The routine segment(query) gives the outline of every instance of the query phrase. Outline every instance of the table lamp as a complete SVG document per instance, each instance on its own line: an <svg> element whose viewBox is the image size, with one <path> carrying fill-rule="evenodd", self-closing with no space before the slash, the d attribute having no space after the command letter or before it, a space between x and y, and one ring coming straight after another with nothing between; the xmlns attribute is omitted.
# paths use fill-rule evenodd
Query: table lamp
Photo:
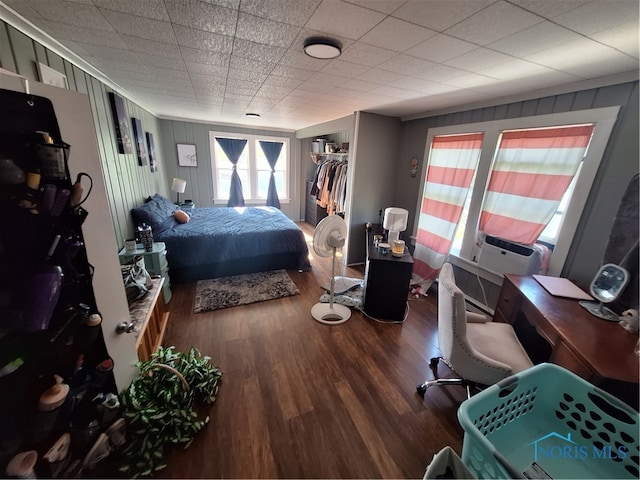
<svg viewBox="0 0 640 480"><path fill-rule="evenodd" d="M173 177L172 182L171 190L177 194L177 199L176 204L180 205L180 194L185 192L186 186L186 180L178 178L174 178Z"/></svg>
<svg viewBox="0 0 640 480"><path fill-rule="evenodd" d="M408 217L408 212L406 209L395 207L389 207L385 209L383 224L383 228L389 231L387 242L392 245L394 241L399 240L399 232L406 230Z"/></svg>

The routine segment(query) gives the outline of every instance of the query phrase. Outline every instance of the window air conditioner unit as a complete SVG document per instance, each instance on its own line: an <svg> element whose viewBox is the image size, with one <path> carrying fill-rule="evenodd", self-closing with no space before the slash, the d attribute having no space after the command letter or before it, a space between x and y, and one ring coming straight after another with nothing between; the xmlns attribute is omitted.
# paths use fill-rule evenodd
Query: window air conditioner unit
<svg viewBox="0 0 640 480"><path fill-rule="evenodd" d="M501 274L511 273L515 274L526 275L536 274L540 272L542 261L542 253L536 248L515 243L496 237L487 235L481 248L478 258L478 265L488 270Z"/></svg>

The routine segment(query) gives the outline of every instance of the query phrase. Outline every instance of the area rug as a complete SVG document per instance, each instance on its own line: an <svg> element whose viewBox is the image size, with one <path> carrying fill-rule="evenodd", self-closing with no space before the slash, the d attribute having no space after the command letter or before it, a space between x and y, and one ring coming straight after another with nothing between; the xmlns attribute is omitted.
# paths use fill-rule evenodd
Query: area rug
<svg viewBox="0 0 640 480"><path fill-rule="evenodd" d="M299 291L285 270L271 271L198 281L196 287L194 313L199 313L291 296L298 295Z"/></svg>

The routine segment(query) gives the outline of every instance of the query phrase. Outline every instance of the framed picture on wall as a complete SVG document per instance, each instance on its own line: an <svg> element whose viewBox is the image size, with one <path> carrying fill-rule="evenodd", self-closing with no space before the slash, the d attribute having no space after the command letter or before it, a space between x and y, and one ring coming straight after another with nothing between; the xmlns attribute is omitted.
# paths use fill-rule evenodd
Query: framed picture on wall
<svg viewBox="0 0 640 480"><path fill-rule="evenodd" d="M124 100L122 97L112 92L108 92L109 100L111 107L118 147L118 152L122 154L129 154L133 153L132 138L130 133Z"/></svg>
<svg viewBox="0 0 640 480"><path fill-rule="evenodd" d="M146 139L148 151L149 162L150 168L152 172L157 172L157 161L156 157L155 150L153 135L151 132L146 132Z"/></svg>
<svg viewBox="0 0 640 480"><path fill-rule="evenodd" d="M180 144L180 142L177 146L178 160L179 166L190 167L197 167L196 148L195 144Z"/></svg>
<svg viewBox="0 0 640 480"><path fill-rule="evenodd" d="M133 129L133 133L136 152L138 160L138 164L141 166L147 165L148 161L147 147L143 129L142 128L141 121L137 118L133 117L131 118Z"/></svg>

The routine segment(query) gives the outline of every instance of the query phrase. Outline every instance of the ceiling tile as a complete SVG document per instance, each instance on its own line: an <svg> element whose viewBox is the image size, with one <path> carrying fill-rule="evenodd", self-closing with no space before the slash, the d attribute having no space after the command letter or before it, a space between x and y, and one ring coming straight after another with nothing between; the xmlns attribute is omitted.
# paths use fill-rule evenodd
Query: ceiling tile
<svg viewBox="0 0 640 480"><path fill-rule="evenodd" d="M273 75L269 75L264 82L265 85L273 85L292 89L297 87L302 81L296 79Z"/></svg>
<svg viewBox="0 0 640 480"><path fill-rule="evenodd" d="M223 53L208 51L185 47L178 47L183 60L188 63L196 63L220 66L223 67L228 67L230 60L230 55Z"/></svg>
<svg viewBox="0 0 640 480"><path fill-rule="evenodd" d="M291 2L287 0L243 0L240 5L240 11L259 17L289 24L300 26L304 26L308 20L320 3L320 0L297 0L295 4L295 8L292 8Z"/></svg>
<svg viewBox="0 0 640 480"><path fill-rule="evenodd" d="M133 1L129 0L93 0L93 3L100 9L107 9L138 16L151 18L156 20L169 21L169 16L166 9L164 0L137 0Z"/></svg>
<svg viewBox="0 0 640 480"><path fill-rule="evenodd" d="M323 31L330 35L338 35L357 40L379 23L386 17L383 14L339 0L323 0L320 5L306 24L307 28Z"/></svg>
<svg viewBox="0 0 640 480"><path fill-rule="evenodd" d="M513 57L484 48L477 48L477 49L446 61L444 63L449 66L473 72L490 67L491 66L506 62L514 58Z"/></svg>
<svg viewBox="0 0 640 480"><path fill-rule="evenodd" d="M5 4L19 14L26 18L33 19L37 19L41 20L45 18L32 8L31 4L36 3L37 5L37 0L3 0Z"/></svg>
<svg viewBox="0 0 640 480"><path fill-rule="evenodd" d="M267 74L271 72L274 68L275 64L267 62L258 61L232 55L230 61L230 68L254 72L262 74Z"/></svg>
<svg viewBox="0 0 640 480"><path fill-rule="evenodd" d="M102 13L109 23L114 29L120 33L137 37L154 40L165 43L175 43L173 29L169 22L134 16L124 13L107 10L102 10Z"/></svg>
<svg viewBox="0 0 640 480"><path fill-rule="evenodd" d="M339 59L335 59L330 61L323 67L323 71L331 72L335 72L342 76L347 77L355 77L360 75L367 71L370 67L347 62Z"/></svg>
<svg viewBox="0 0 640 480"><path fill-rule="evenodd" d="M485 45L532 26L543 21L540 17L504 1L500 0L472 16L446 30L446 34L457 38L481 45Z"/></svg>
<svg viewBox="0 0 640 480"><path fill-rule="evenodd" d="M621 51L637 59L639 56L638 25L638 19L635 19L623 25L596 33L591 36L594 40Z"/></svg>
<svg viewBox="0 0 640 480"><path fill-rule="evenodd" d="M289 49L280 62L280 64L292 67L309 70L320 70L329 63L329 60L321 60L310 57L304 53Z"/></svg>
<svg viewBox="0 0 640 480"><path fill-rule="evenodd" d="M70 1L48 2L40 1L30 3L33 10L37 12L42 18L46 18L50 21L92 29L99 30L113 30L99 10L94 6Z"/></svg>
<svg viewBox="0 0 640 480"><path fill-rule="evenodd" d="M313 75L314 71L292 67L287 66L279 64L275 66L270 75L282 77L302 81L306 80Z"/></svg>
<svg viewBox="0 0 640 480"><path fill-rule="evenodd" d="M236 36L242 39L264 44L287 48L292 44L300 29L299 27L269 20L267 20L241 12L239 15Z"/></svg>
<svg viewBox="0 0 640 480"><path fill-rule="evenodd" d="M149 53L163 55L169 58L181 58L181 52L177 43L171 44L141 38L128 35L120 34L120 37L128 49L138 52L145 53Z"/></svg>
<svg viewBox="0 0 640 480"><path fill-rule="evenodd" d="M93 56L97 57L104 60L109 60L126 62L131 63L142 63L138 53L127 50L119 49L98 45L83 44L84 48Z"/></svg>
<svg viewBox="0 0 640 480"><path fill-rule="evenodd" d="M230 68L228 74L228 79L234 80L243 80L248 81L262 85L267 78L267 74L260 73L252 71L245 70L235 69Z"/></svg>
<svg viewBox="0 0 640 480"><path fill-rule="evenodd" d="M279 47L257 43L238 38L236 38L233 45L233 54L237 56L259 60L273 63L277 63L283 57L287 50L286 48Z"/></svg>
<svg viewBox="0 0 640 480"><path fill-rule="evenodd" d="M583 34L588 35L613 28L623 24L628 23L630 19L637 19L639 11L639 4L638 0L615 0L614 2L610 1L595 1L572 10L567 13L554 17L554 21L566 27Z"/></svg>
<svg viewBox="0 0 640 480"><path fill-rule="evenodd" d="M228 71L228 67L226 66L213 65L197 63L186 62L186 68L189 73L205 75L226 76Z"/></svg>
<svg viewBox="0 0 640 480"><path fill-rule="evenodd" d="M436 31L441 32L469 17L493 3L495 0L411 0L394 12L393 16L422 26Z"/></svg>
<svg viewBox="0 0 640 480"><path fill-rule="evenodd" d="M406 54L439 63L476 49L477 45L442 34L439 34L408 50Z"/></svg>
<svg viewBox="0 0 640 480"><path fill-rule="evenodd" d="M407 55L399 55L379 65L378 68L405 75L414 75L431 67L435 64L432 62Z"/></svg>
<svg viewBox="0 0 640 480"><path fill-rule="evenodd" d="M323 72L318 72L308 79L308 81L330 86L341 85L348 79L344 77Z"/></svg>
<svg viewBox="0 0 640 480"><path fill-rule="evenodd" d="M414 92L392 86L386 85L384 86L380 86L376 89L372 91L373 94L380 95L385 95L390 97L407 99L414 98L419 95Z"/></svg>
<svg viewBox="0 0 640 480"><path fill-rule="evenodd" d="M467 71L455 68L442 64L437 64L432 67L422 72L413 75L419 78L436 82L445 82L448 80L464 75L468 73Z"/></svg>
<svg viewBox="0 0 640 480"><path fill-rule="evenodd" d="M393 82L397 81L404 78L404 76L399 74L379 69L371 69L362 76L361 79L369 82L381 84L393 84Z"/></svg>
<svg viewBox="0 0 640 480"><path fill-rule="evenodd" d="M580 39L580 35L550 22L545 21L510 35L487 45L487 47L513 56L521 57L553 48L566 42L576 41Z"/></svg>
<svg viewBox="0 0 640 480"><path fill-rule="evenodd" d="M176 0L165 0L168 12L172 22L191 28L229 36L235 33L237 18L237 12L233 10L202 2L188 2Z"/></svg>
<svg viewBox="0 0 640 480"><path fill-rule="evenodd" d="M165 68L167 69L184 71L185 67L185 62L180 58L173 58L163 55L152 54L146 53L140 53L139 57L145 65L156 67Z"/></svg>
<svg viewBox="0 0 640 480"><path fill-rule="evenodd" d="M232 51L233 37L221 35L209 32L193 29L178 25L173 25L173 29L178 43L182 46L191 47L198 46L199 49L230 54Z"/></svg>
<svg viewBox="0 0 640 480"><path fill-rule="evenodd" d="M187 70L183 70L169 69L158 67L148 67L148 71L157 78L165 78L179 80L187 82L190 82L191 77Z"/></svg>
<svg viewBox="0 0 640 480"><path fill-rule="evenodd" d="M350 89L355 90L361 92L369 92L380 86L376 83L371 82L355 78L344 83L344 87Z"/></svg>
<svg viewBox="0 0 640 480"><path fill-rule="evenodd" d="M359 39L359 41L391 50L402 52L416 45L437 34L437 32L419 26L408 22L391 17L388 17Z"/></svg>
<svg viewBox="0 0 640 480"><path fill-rule="evenodd" d="M386 14L391 14L408 1L406 0L347 0L349 3L357 5L362 7L380 12Z"/></svg>
<svg viewBox="0 0 640 480"><path fill-rule="evenodd" d="M501 80L510 80L527 78L533 75L538 75L551 73L551 69L544 66L523 60L513 58L503 63L494 64L486 68L479 68L476 73L477 73Z"/></svg>
<svg viewBox="0 0 640 480"><path fill-rule="evenodd" d="M392 58L396 53L392 51L358 42L352 45L342 53L341 60L347 62L374 67Z"/></svg>
<svg viewBox="0 0 640 480"><path fill-rule="evenodd" d="M122 40L116 31L110 30L98 30L76 26L68 25L43 19L40 23L40 27L51 36L60 40L70 40L76 42L98 45L108 46L116 48L128 49L128 47Z"/></svg>
<svg viewBox="0 0 640 480"><path fill-rule="evenodd" d="M487 76L474 73L468 73L466 74L447 81L446 84L452 86L465 89L472 88L495 82L493 78Z"/></svg>
<svg viewBox="0 0 640 480"><path fill-rule="evenodd" d="M535 13L547 19L552 19L558 16L574 9L592 2L594 0L572 0L552 1L530 0L511 0L512 3L525 9Z"/></svg>
<svg viewBox="0 0 640 480"><path fill-rule="evenodd" d="M593 55L598 55L604 52L610 52L612 49L587 38L581 38L575 41L556 46L555 48L549 48L544 51L529 55L524 56L525 60L552 68L559 71L565 71L569 68L575 67L579 65L587 65L591 63L591 59ZM589 55L584 54L589 51Z"/></svg>

